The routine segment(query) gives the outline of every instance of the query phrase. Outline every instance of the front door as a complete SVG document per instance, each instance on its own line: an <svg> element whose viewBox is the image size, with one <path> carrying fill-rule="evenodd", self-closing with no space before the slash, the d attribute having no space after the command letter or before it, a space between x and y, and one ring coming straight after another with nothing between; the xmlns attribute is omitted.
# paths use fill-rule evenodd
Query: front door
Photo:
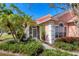
<svg viewBox="0 0 79 59"><path fill-rule="evenodd" d="M38 39L39 37L39 28L37 26L33 26L32 29L32 37Z"/></svg>
<svg viewBox="0 0 79 59"><path fill-rule="evenodd" d="M55 26L55 38L58 38L59 36L59 27L57 26Z"/></svg>
<svg viewBox="0 0 79 59"><path fill-rule="evenodd" d="M34 29L33 30L33 37L36 38L37 37L36 33L37 34L36 28Z"/></svg>

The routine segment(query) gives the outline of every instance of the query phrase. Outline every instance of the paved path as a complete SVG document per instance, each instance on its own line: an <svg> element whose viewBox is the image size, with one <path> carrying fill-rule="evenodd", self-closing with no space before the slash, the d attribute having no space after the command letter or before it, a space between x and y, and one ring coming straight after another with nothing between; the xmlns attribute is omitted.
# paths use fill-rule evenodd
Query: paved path
<svg viewBox="0 0 79 59"><path fill-rule="evenodd" d="M45 43L42 43L43 47L46 49L50 49L59 50L63 52L67 52L72 54L77 55L79 56L79 51L76 52L72 51L74 52L63 50L58 48L54 48L51 46Z"/></svg>
<svg viewBox="0 0 79 59"><path fill-rule="evenodd" d="M43 43L42 44L45 49L56 49L52 47L47 44Z"/></svg>
<svg viewBox="0 0 79 59"><path fill-rule="evenodd" d="M22 56L22 55L18 53L14 53L7 51L0 50L0 54L1 54L5 56L5 55L8 56Z"/></svg>

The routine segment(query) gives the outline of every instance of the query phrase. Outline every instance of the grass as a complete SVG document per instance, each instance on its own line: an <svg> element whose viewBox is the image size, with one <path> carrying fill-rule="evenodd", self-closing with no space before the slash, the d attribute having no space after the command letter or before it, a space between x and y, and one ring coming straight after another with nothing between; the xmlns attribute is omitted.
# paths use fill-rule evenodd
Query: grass
<svg viewBox="0 0 79 59"><path fill-rule="evenodd" d="M2 34L2 37L1 35L0 40L12 39L13 38L11 34Z"/></svg>

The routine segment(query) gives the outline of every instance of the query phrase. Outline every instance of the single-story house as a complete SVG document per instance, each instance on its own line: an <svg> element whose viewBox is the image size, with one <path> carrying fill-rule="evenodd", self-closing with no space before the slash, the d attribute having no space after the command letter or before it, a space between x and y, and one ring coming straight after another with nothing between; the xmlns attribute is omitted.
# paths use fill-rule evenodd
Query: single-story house
<svg viewBox="0 0 79 59"><path fill-rule="evenodd" d="M42 39L42 35L41 31L44 30L45 32L45 40L43 41L50 43L48 44L52 44L55 40L56 38L63 37L79 37L79 32L78 28L74 23L74 21L78 19L78 17L74 14L73 10L72 10L68 9L70 10L65 11L54 16L53 16L49 14L40 18L37 19L36 22L38 25L42 25L45 27L43 28L39 27L41 26L34 26L30 28L33 29L29 32L33 38Z"/></svg>

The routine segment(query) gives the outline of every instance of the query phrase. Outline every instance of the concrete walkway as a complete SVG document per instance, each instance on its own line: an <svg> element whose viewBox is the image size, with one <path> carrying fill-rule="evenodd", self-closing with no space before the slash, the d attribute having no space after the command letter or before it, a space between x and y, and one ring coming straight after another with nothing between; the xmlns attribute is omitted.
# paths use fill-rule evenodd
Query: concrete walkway
<svg viewBox="0 0 79 59"><path fill-rule="evenodd" d="M52 47L47 44L43 43L42 44L45 49L56 49Z"/></svg>
<svg viewBox="0 0 79 59"><path fill-rule="evenodd" d="M67 52L72 54L75 55L79 56L79 51L75 52L76 51L68 51L57 48L55 48L47 44L42 42L43 47L46 49L50 49L59 50L63 52Z"/></svg>

